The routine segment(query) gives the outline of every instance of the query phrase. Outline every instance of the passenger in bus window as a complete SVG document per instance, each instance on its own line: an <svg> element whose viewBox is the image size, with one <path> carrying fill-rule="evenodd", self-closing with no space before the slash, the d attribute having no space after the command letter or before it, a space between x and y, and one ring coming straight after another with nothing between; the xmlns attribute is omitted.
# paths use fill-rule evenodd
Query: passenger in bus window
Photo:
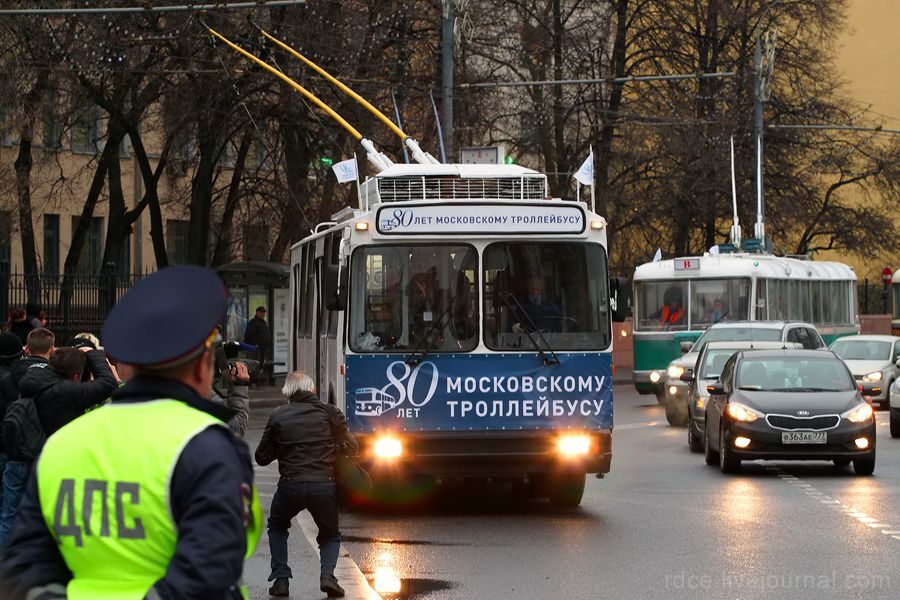
<svg viewBox="0 0 900 600"><path fill-rule="evenodd" d="M712 324L727 320L730 313L725 308L724 301L720 298L716 298L713 302L711 308L708 308L703 318L703 322Z"/></svg>
<svg viewBox="0 0 900 600"><path fill-rule="evenodd" d="M660 328L665 329L675 326L683 326L685 323L685 311L682 300L681 290L675 286L670 286L664 294L663 304L658 311L650 317L659 320Z"/></svg>
<svg viewBox="0 0 900 600"><path fill-rule="evenodd" d="M514 331L519 332L526 330L529 325L529 318L540 331L561 332L561 311L559 306L548 297L545 288L544 278L539 275L532 275L527 280L527 293L524 299L519 302L527 317L518 314L519 322L513 326Z"/></svg>

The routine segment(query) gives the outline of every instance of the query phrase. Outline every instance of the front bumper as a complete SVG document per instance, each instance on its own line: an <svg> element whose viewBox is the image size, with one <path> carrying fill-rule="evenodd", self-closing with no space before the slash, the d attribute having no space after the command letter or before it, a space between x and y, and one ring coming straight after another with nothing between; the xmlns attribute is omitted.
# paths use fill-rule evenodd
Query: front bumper
<svg viewBox="0 0 900 600"><path fill-rule="evenodd" d="M655 370L647 370L633 371L632 376L636 390L641 394L655 394L663 392L666 378L666 373L664 369L657 369ZM656 373L659 378L657 382L651 381L653 373Z"/></svg>
<svg viewBox="0 0 900 600"><path fill-rule="evenodd" d="M356 435L360 445L360 460L372 474L401 472L414 475L466 477L517 478L534 474L559 472L606 473L610 472L612 451L612 432L608 430L587 432L591 439L590 449L587 455L574 458L561 456L556 449L556 440L561 432L547 431L529 433L496 431L488 433L462 432L451 434L425 433L399 436L403 444L403 454L395 459L381 459L374 456L373 447L376 435Z"/></svg>
<svg viewBox="0 0 900 600"><path fill-rule="evenodd" d="M671 378L667 377L665 385L665 396L667 401L671 401L682 400L686 401L686 397L689 390L688 384L680 379Z"/></svg>
<svg viewBox="0 0 900 600"><path fill-rule="evenodd" d="M775 460L828 460L839 457L854 458L862 458L874 456L876 444L876 430L874 421L862 424L854 424L842 419L836 428L827 430L827 444L782 444L782 430L773 428L766 423L764 418L752 423L730 422L726 425L724 443L728 445L731 454L735 457L744 460L764 459ZM747 448L741 449L734 447L733 440L739 436L747 437L752 441ZM865 436L869 441L869 447L861 450L856 447L855 440Z"/></svg>

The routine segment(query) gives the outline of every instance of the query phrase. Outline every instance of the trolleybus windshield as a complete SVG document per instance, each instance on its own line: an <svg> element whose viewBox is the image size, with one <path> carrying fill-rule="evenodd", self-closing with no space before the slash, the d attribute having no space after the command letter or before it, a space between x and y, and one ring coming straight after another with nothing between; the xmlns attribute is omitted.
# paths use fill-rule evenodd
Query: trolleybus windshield
<svg viewBox="0 0 900 600"><path fill-rule="evenodd" d="M458 245L392 245L363 247L353 254L349 347L356 352L408 352L427 347L429 352L465 352L473 350L478 343L477 300L477 255L473 247Z"/></svg>
<svg viewBox="0 0 900 600"><path fill-rule="evenodd" d="M578 350L602 350L610 345L610 320L606 255L602 246L590 243L540 243L500 242L488 245L483 254L484 306L484 343L491 350L534 351L534 344L527 335L539 333L549 348L556 352Z"/></svg>
<svg viewBox="0 0 900 600"><path fill-rule="evenodd" d="M636 329L646 331L663 330L674 331L705 328L714 323L732 320L739 321L749 319L750 278L706 279L643 281L635 284Z"/></svg>

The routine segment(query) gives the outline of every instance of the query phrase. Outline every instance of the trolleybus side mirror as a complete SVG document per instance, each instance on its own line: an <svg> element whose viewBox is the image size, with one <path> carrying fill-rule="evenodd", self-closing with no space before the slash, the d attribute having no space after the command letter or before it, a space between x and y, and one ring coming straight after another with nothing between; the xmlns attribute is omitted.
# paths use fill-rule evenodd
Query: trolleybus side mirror
<svg viewBox="0 0 900 600"><path fill-rule="evenodd" d="M628 278L614 277L609 279L610 298L612 310L612 318L613 322L624 322L629 315L631 310L631 287L630 287Z"/></svg>
<svg viewBox="0 0 900 600"><path fill-rule="evenodd" d="M339 267L339 265L325 265L324 270L324 286L326 309L334 311L341 311L345 309L346 305L346 282L347 284L346 270Z"/></svg>
<svg viewBox="0 0 900 600"><path fill-rule="evenodd" d="M689 341L684 341L680 342L680 349L682 354L686 354L686 353L690 352L693 347L694 343Z"/></svg>

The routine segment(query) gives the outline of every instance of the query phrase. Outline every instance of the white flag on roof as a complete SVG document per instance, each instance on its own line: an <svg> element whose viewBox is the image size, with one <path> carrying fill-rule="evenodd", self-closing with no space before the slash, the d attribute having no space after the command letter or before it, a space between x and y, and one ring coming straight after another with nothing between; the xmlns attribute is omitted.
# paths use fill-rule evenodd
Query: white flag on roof
<svg viewBox="0 0 900 600"><path fill-rule="evenodd" d="M593 185L594 181L594 160L592 151L592 147L589 154L587 157L574 175L577 181L583 185Z"/></svg>
<svg viewBox="0 0 900 600"><path fill-rule="evenodd" d="M658 248L653 258L653 262L658 262L662 259L661 249Z"/></svg>
<svg viewBox="0 0 900 600"><path fill-rule="evenodd" d="M332 167L334 172L339 183L344 183L358 180L356 159L353 158L336 163Z"/></svg>
<svg viewBox="0 0 900 600"><path fill-rule="evenodd" d="M716 256L720 254L720 250L718 245L714 245L709 248L709 254L712 256Z"/></svg>

